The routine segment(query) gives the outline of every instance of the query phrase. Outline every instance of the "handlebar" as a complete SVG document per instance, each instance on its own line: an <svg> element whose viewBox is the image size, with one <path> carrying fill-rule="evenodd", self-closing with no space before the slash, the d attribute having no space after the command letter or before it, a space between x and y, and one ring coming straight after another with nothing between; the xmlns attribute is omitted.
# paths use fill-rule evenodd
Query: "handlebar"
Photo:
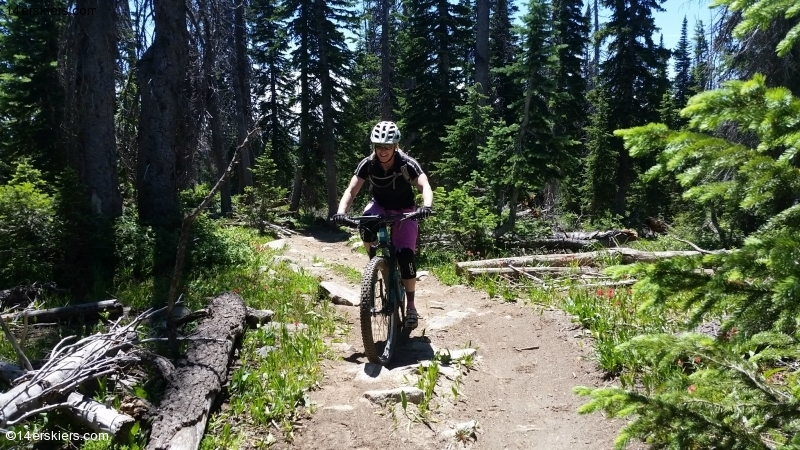
<svg viewBox="0 0 800 450"><path fill-rule="evenodd" d="M349 216L345 219L349 222L345 225L355 228L362 222L370 221L380 223L391 223L397 220L403 221L406 220L422 220L416 217L416 212L411 212L407 213L400 213L380 215Z"/></svg>

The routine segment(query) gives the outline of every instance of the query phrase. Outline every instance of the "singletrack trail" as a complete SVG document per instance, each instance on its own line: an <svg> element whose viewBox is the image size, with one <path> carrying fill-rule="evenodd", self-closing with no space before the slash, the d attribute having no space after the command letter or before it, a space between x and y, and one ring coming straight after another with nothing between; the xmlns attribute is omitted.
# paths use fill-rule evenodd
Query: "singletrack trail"
<svg viewBox="0 0 800 450"><path fill-rule="evenodd" d="M421 325L397 349L390 366L385 368L368 363L361 340L358 307L335 305L337 314L350 324L349 331L341 336L341 343L332 344L343 358L322 362L324 377L321 388L308 394L316 409L295 433L292 443L279 442L275 448L312 449L445 449L450 448L501 449L610 449L622 422L608 420L599 414L579 415L575 410L587 400L571 393L575 385L598 386L606 384L592 359L591 340L560 310L535 308L521 301L510 303L465 286L446 286L429 274L417 282L417 306ZM325 230L288 238L284 255L298 265L319 275L322 280L332 281L358 292L358 286L330 269L331 265L344 265L362 272L368 257L348 246L346 233ZM442 366L431 404L429 420L420 420L417 406L409 404L405 412L399 403L376 403L365 398L365 392L417 385L418 364L432 359L436 351L464 349L476 349L471 369L458 371L458 365Z"/></svg>

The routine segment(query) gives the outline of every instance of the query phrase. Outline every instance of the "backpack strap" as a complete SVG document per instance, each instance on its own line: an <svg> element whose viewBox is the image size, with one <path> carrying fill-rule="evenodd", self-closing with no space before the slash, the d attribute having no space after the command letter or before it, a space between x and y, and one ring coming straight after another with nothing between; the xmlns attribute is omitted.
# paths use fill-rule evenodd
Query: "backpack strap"
<svg viewBox="0 0 800 450"><path fill-rule="evenodd" d="M395 172L385 177L379 177L373 173L374 153L370 157L370 163L368 167L368 174L369 180L372 186L376 186L380 188L387 188L391 183L392 189L395 189L395 180L401 176L411 185L411 178L408 169L408 165L407 161L404 161L400 168L400 173ZM384 182L386 184L378 184Z"/></svg>

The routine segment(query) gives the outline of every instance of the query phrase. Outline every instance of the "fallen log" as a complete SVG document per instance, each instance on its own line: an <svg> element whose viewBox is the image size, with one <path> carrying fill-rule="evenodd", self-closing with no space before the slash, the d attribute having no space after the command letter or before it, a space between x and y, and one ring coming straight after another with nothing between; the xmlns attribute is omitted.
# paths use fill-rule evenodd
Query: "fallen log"
<svg viewBox="0 0 800 450"><path fill-rule="evenodd" d="M466 269L466 274L469 280L482 275L509 274L524 272L524 273L557 276L572 274L580 274L601 275L595 268L589 267L537 266L530 266L520 267L511 266L507 267L488 267L470 268Z"/></svg>
<svg viewBox="0 0 800 450"><path fill-rule="evenodd" d="M192 337L200 339L192 341L185 355L176 365L176 369L171 376L153 424L147 449L196 450L200 444L214 400L221 391L226 379L228 364L233 354L234 343L244 330L246 311L243 299L237 294L225 293L213 299L207 309L209 315L200 322Z"/></svg>
<svg viewBox="0 0 800 450"><path fill-rule="evenodd" d="M583 231L567 232L554 232L552 237L555 239L559 238L581 240L589 240L596 241L608 247L615 247L619 244L637 240L638 236L637 231L626 229L615 229L604 231L593 231L587 232Z"/></svg>
<svg viewBox="0 0 800 450"><path fill-rule="evenodd" d="M467 269L476 268L505 267L511 265L517 267L529 265L569 266L575 264L582 266L597 266L603 258L619 256L622 264L628 264L636 262L652 263L662 259L677 257L698 256L705 254L697 251L667 251L653 252L641 251L629 248L611 248L603 251L575 253L569 254L554 254L536 255L461 262L456 263L456 272L460 275L464 274ZM716 253L728 253L731 251L725 250Z"/></svg>
<svg viewBox="0 0 800 450"><path fill-rule="evenodd" d="M121 432L126 433L135 422L134 418L125 414L121 413L82 394L73 391L67 398L66 403L68 407L67 411L75 418L96 432L101 433L106 433L116 436Z"/></svg>
<svg viewBox="0 0 800 450"><path fill-rule="evenodd" d="M123 315L123 306L115 299L92 303L88 303L38 310L24 310L19 312L2 315L2 318L7 321L22 317L27 317L30 324L32 318L39 322L48 322L59 321L78 316L84 317L88 315L95 316L102 312L106 312L110 313L110 317L117 317Z"/></svg>

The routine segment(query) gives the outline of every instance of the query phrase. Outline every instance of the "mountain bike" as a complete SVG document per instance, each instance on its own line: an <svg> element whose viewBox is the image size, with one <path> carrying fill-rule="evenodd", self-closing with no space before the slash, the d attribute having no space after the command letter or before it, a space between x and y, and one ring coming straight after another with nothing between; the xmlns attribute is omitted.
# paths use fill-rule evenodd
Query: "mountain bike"
<svg viewBox="0 0 800 450"><path fill-rule="evenodd" d="M391 226L386 226L397 220L407 220L415 218L413 213L370 216L360 216L348 217L353 227L362 222L372 222L378 225L378 242L376 246L376 256L370 260L364 270L361 283L360 308L361 333L366 355L370 362L384 365L389 364L400 336L409 337L411 329L405 327L405 290L401 282L401 276L391 235Z"/></svg>

